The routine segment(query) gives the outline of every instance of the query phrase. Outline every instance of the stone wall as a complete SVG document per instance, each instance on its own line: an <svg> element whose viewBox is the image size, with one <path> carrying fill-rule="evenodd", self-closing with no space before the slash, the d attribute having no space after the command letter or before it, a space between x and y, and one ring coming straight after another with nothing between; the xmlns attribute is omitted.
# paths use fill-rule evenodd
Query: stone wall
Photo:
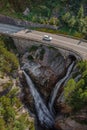
<svg viewBox="0 0 87 130"><path fill-rule="evenodd" d="M36 45L38 46L42 44L42 43L36 41L24 39L17 38L13 38L14 43L17 48L18 52L21 54L25 53L28 49L30 47L33 45L37 46Z"/></svg>
<svg viewBox="0 0 87 130"><path fill-rule="evenodd" d="M8 16L5 16L0 14L0 23L8 24L13 25L25 27L39 27L44 28L55 29L53 30L58 29L58 26L53 25L55 26L47 24L43 24L35 23L23 20L12 18Z"/></svg>

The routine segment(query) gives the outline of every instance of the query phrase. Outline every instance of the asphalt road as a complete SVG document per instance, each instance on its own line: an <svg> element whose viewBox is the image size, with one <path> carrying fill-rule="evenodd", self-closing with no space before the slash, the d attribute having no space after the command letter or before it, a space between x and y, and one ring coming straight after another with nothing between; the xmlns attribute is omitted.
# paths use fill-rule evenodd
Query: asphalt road
<svg viewBox="0 0 87 130"><path fill-rule="evenodd" d="M65 37L63 36L56 35L48 33L36 31L32 30L31 32L27 32L27 29L23 28L24 27L19 27L11 25L3 24L0 23L0 33L8 34L8 35L20 37L28 39L32 39L38 41L44 41L42 40L44 35L48 35L52 37L52 40L50 41L45 41L45 44L51 44L55 46L59 45L59 46L67 48L74 50L83 55L84 59L87 59L87 42L82 42L79 44L78 45L79 41L79 40L74 39Z"/></svg>

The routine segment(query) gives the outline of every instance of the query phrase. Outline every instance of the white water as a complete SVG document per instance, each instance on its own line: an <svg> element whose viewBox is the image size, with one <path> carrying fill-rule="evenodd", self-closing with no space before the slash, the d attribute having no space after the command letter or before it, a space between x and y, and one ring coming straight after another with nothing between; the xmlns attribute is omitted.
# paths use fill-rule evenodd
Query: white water
<svg viewBox="0 0 87 130"><path fill-rule="evenodd" d="M46 126L47 127L52 127L54 124L54 119L51 114L50 112L44 103L40 95L36 89L32 81L29 76L29 74L28 76L24 70L23 72L24 74L28 85L30 89L30 91L34 99L35 103L36 112L39 120L41 124Z"/></svg>
<svg viewBox="0 0 87 130"><path fill-rule="evenodd" d="M49 111L48 109L41 97L37 90L36 90L35 86L32 81L30 77L29 76L24 70L23 73L26 79L28 85L30 89L30 91L33 97L35 104L36 112L39 122L40 120L41 125L45 125L47 127L53 127L54 123L53 110L52 112L54 102L59 89L60 88L62 83L64 83L65 79L66 81L69 76L71 72L74 65L74 61L69 67L66 74L63 79L62 79L59 81L58 82L55 86L53 92L52 92L49 104Z"/></svg>
<svg viewBox="0 0 87 130"><path fill-rule="evenodd" d="M59 81L58 81L53 90L51 94L49 105L49 109L52 114L53 114L53 105L57 94L60 87L61 87L62 83L64 83L64 82L68 77L71 72L72 69L74 65L74 63L73 61L71 65L70 65L66 74L64 77L65 78L63 78Z"/></svg>

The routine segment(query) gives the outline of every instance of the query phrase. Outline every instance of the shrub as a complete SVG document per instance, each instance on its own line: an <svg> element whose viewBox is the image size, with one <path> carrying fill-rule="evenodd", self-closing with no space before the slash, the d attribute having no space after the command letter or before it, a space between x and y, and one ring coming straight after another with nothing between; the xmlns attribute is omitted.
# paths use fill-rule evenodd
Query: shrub
<svg viewBox="0 0 87 130"><path fill-rule="evenodd" d="M36 51L38 48L38 46L33 45L29 48L29 52Z"/></svg>
<svg viewBox="0 0 87 130"><path fill-rule="evenodd" d="M0 41L0 62L1 60L0 65L0 71L6 73L10 73L14 71L18 68L19 63L15 55L7 50L4 46L4 45L3 41Z"/></svg>
<svg viewBox="0 0 87 130"><path fill-rule="evenodd" d="M67 103L73 108L73 110L77 111L81 109L82 108L87 105L87 61L80 61L77 66L79 67L79 73L83 75L82 76L81 79L77 82L74 81L74 79L70 79L67 84L65 88L64 89L64 94L66 102Z"/></svg>
<svg viewBox="0 0 87 130"><path fill-rule="evenodd" d="M49 24L58 26L59 24L59 19L54 17L51 17L49 21Z"/></svg>

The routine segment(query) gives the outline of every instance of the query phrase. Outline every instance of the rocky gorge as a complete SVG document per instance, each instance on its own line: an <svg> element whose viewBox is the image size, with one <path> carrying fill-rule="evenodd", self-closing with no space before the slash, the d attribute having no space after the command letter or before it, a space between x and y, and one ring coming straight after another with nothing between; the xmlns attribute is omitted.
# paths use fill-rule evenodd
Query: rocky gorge
<svg viewBox="0 0 87 130"><path fill-rule="evenodd" d="M63 130L72 130L78 130L79 126L79 123L76 122L68 117L66 118L67 115L71 112L71 108L65 104L63 90L63 88L66 84L68 80L72 77L73 73L76 73L78 70L76 66L75 65L77 61L75 57L73 56L71 56L64 58L59 50L49 46L48 47L40 45L41 46L33 46L35 45L31 46L25 54L21 56L20 60L21 70L19 73L20 80L21 84L22 91L22 95L21 97L22 101L29 110L31 114L35 119L36 120L35 123L36 130L56 130L54 129ZM74 123L76 127L73 129L72 125L71 127L70 125L69 127L67 122L71 122L71 125ZM79 76L75 79L78 80ZM84 130L85 130L86 127L84 125Z"/></svg>

